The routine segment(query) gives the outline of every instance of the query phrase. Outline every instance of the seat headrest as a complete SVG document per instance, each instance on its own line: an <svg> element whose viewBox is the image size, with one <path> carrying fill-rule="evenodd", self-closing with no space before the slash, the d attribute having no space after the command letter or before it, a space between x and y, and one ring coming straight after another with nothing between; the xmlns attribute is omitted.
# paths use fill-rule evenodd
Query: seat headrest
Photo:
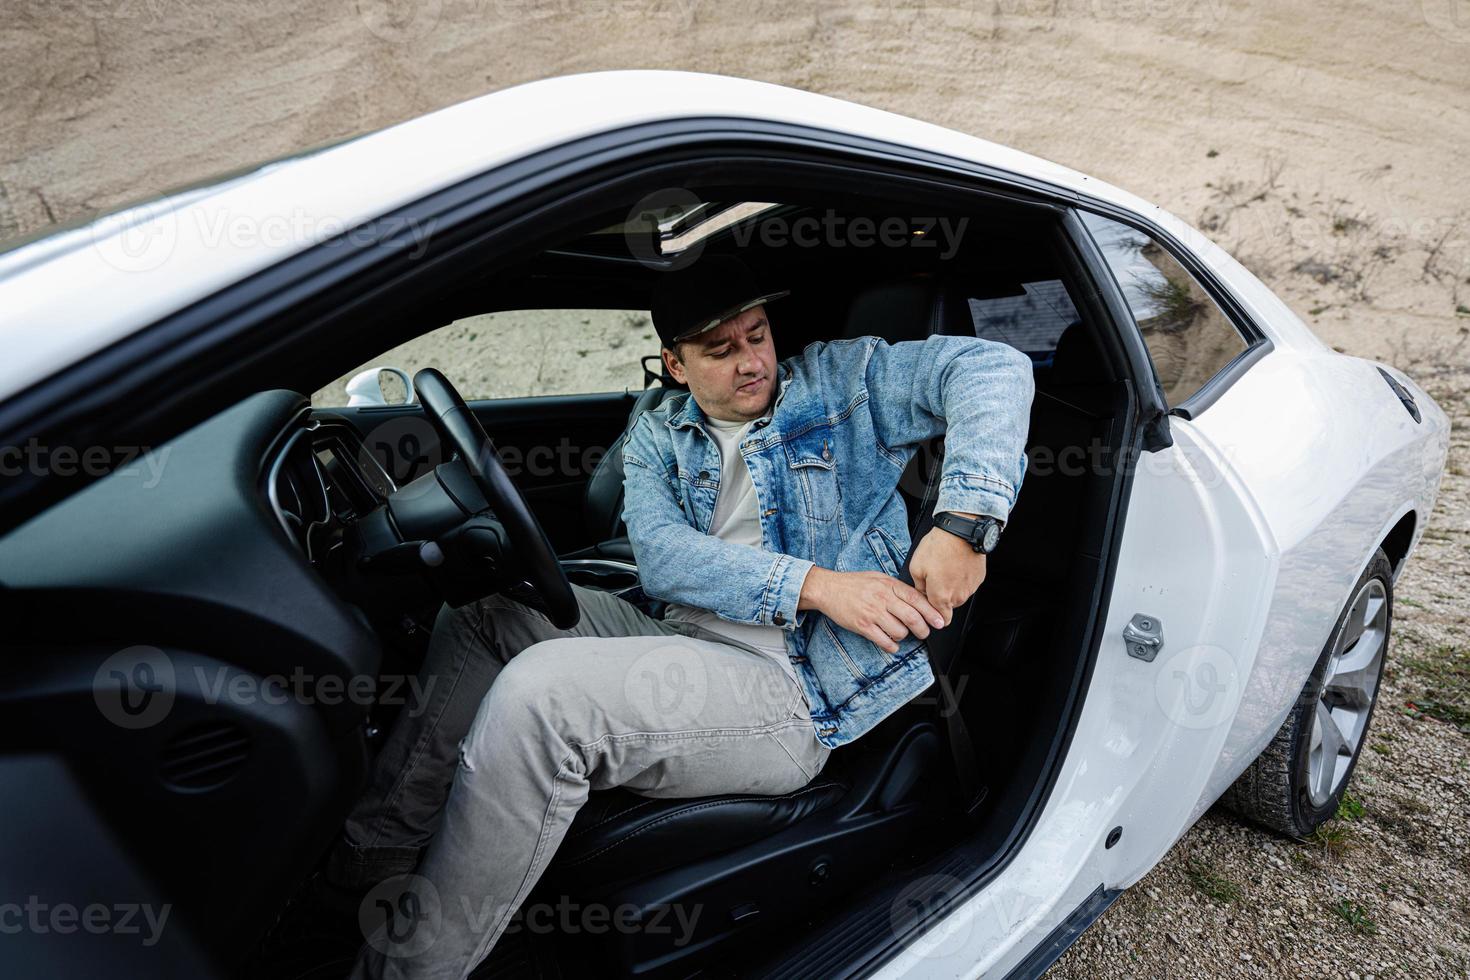
<svg viewBox="0 0 1470 980"><path fill-rule="evenodd" d="M842 334L843 340L866 336L877 336L891 343L909 340L922 340L933 334L974 336L974 327L967 300L945 282L929 275L920 275L864 288L855 296L849 307Z"/></svg>
<svg viewBox="0 0 1470 980"><path fill-rule="evenodd" d="M1096 380L1101 355L1096 343L1081 321L1070 324L1058 339L1053 357L1052 382L1059 385L1084 384Z"/></svg>

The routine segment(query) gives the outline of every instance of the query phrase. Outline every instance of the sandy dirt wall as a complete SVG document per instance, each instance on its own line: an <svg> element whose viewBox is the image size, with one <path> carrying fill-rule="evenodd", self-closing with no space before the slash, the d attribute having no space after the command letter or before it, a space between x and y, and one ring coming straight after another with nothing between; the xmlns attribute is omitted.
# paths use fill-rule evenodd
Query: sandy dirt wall
<svg viewBox="0 0 1470 980"><path fill-rule="evenodd" d="M311 5L269 0L248 4L170 0L11 0L0 33L0 233L24 232L245 164L370 130L494 89L549 75L616 67L679 67L735 74L801 87L921 117L1037 153L1129 188L1211 231L1331 336L1357 351L1388 352L1404 330L1453 334L1464 322L1453 314L1465 299L1470 182L1464 158L1470 126L1470 15L1463 0L1336 4L1157 0L996 0L984 4L712 3L701 0L549 0L336 0Z"/></svg>

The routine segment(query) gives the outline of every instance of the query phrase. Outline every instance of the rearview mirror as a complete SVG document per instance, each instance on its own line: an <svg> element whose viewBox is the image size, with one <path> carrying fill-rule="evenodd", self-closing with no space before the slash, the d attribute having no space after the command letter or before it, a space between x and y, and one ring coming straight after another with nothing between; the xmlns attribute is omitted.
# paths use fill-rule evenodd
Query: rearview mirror
<svg viewBox="0 0 1470 980"><path fill-rule="evenodd" d="M402 405L411 404L414 399L413 383L408 373L397 367L383 366L365 370L353 376L347 383L348 407Z"/></svg>

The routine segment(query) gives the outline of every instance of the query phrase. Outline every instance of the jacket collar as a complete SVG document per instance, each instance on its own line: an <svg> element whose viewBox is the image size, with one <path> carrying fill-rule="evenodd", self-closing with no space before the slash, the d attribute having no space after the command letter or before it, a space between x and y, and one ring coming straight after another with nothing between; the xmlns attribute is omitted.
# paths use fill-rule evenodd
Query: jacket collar
<svg viewBox="0 0 1470 980"><path fill-rule="evenodd" d="M703 412L696 403L692 393L687 393L677 411L671 412L665 423L670 429L679 429L700 427L705 419Z"/></svg>

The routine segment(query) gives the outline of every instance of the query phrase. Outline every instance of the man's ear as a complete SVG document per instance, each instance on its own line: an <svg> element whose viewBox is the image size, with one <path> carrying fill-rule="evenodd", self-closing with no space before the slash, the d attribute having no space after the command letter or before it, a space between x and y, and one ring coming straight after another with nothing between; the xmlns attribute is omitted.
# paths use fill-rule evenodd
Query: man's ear
<svg viewBox="0 0 1470 980"><path fill-rule="evenodd" d="M666 371L678 384L687 384L686 377L683 366L673 351L667 348L663 348L661 354Z"/></svg>

